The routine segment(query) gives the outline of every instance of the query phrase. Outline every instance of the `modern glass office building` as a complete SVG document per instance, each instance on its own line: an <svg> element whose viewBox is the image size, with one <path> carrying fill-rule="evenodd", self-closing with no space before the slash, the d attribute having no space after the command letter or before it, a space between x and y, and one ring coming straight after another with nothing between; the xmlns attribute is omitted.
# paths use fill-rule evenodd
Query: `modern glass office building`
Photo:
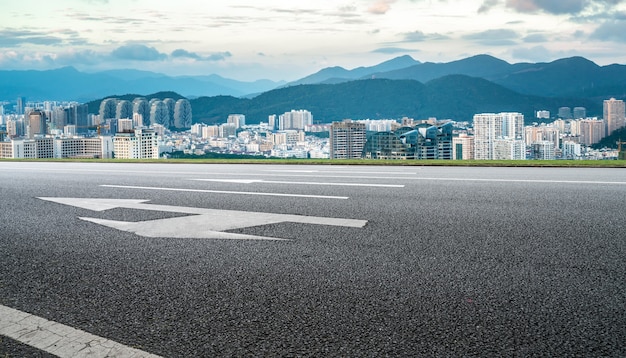
<svg viewBox="0 0 626 358"><path fill-rule="evenodd" d="M449 160L453 159L452 140L453 127L450 122L440 126L434 126L427 124L421 124L414 127L404 127L400 128L394 132L376 132L368 136L367 141L363 150L363 157L373 159L445 159Z"/></svg>

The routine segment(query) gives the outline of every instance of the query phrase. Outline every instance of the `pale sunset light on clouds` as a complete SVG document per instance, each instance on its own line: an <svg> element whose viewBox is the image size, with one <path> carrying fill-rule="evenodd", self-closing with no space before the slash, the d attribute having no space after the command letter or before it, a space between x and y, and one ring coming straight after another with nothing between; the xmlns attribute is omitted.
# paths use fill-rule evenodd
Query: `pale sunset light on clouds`
<svg viewBox="0 0 626 358"><path fill-rule="evenodd" d="M423 62L447 62L478 54L489 54L510 62L546 62L565 57L583 56L601 65L626 62L626 0L324 0L312 1L258 0L209 1L189 0L170 1L146 0L64 0L46 1L25 0L5 2L0 13L0 69L47 69L71 66L83 71L130 68L153 71L171 75L190 75L215 74L240 80L272 79L277 80L294 80L329 66L355 67L372 65L405 54Z"/></svg>

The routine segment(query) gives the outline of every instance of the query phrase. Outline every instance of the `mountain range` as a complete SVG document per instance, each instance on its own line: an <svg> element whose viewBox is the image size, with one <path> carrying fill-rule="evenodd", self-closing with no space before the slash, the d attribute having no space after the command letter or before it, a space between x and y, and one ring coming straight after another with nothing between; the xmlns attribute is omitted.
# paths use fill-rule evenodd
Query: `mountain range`
<svg viewBox="0 0 626 358"><path fill-rule="evenodd" d="M555 114L559 107L586 107L589 116L602 116L602 101L609 98L626 99L626 65L600 66L582 57L566 58L547 63L522 63L512 64L488 55L479 55L447 63L418 62L409 56L401 56L370 67L360 67L350 70L340 67L329 67L290 83L269 81L241 82L214 75L186 77L171 77L146 71L120 70L88 74L69 68L47 71L0 71L0 98L12 98L26 94L29 98L72 99L115 97L114 93L134 97L130 93L153 93L157 91L174 91L176 96L184 95L191 99L195 122L220 123L231 113L244 113L250 123L266 121L268 115L281 113L295 109L306 109L312 112L317 122L328 122L349 118L399 118L405 116L415 118L452 118L458 120L470 120L475 112L522 111L529 122L533 121L534 111L546 109ZM96 110L99 99L90 104L90 111Z"/></svg>
<svg viewBox="0 0 626 358"><path fill-rule="evenodd" d="M151 93L161 91L174 91L189 97L222 95L243 96L255 93L260 93L284 85L285 81L277 82L266 80L259 80L251 82L238 81L222 77L214 74L205 76L183 76L173 77L153 72L127 69L123 70L113 70L94 73L87 73L81 72L72 67L65 67L54 70L40 71L33 70L23 71L0 71L0 99L13 99L23 95L27 100L38 101L49 100L85 102L108 96L114 93Z"/></svg>
<svg viewBox="0 0 626 358"><path fill-rule="evenodd" d="M528 122L533 121L535 111L542 109L555 110L561 106L578 107L586 107L590 113L602 113L602 103L586 98L564 98L548 97L520 94L484 79L460 75L449 75L424 83L413 80L401 80L379 79L357 80L333 84L317 84L292 86L269 91L250 99L223 96L198 98L191 101L194 113L194 122L217 123L223 122L229 113L242 113L246 115L248 124L267 120L267 115L280 114L295 109L307 109L313 113L315 122L328 123L348 118L357 119L382 119L407 117L421 119L432 117L454 119L458 121L471 121L474 113L513 111L523 113Z"/></svg>
<svg viewBox="0 0 626 358"><path fill-rule="evenodd" d="M279 114L294 109L306 109L312 112L316 121L326 123L347 118L359 119L400 118L404 116L421 119L431 117L470 121L475 113L516 111L523 113L528 123L535 121L535 111L548 110L555 115L560 107L586 107L588 116L602 117L602 101L609 98L626 99L626 65L600 66L582 57L565 58L548 63L524 63L512 64L488 55L479 55L447 63L422 63L407 56L402 56L371 67L361 67L351 70L338 67L330 67L279 88L248 99L235 98L222 96L198 98L191 102L194 109L194 120L210 123L222 123L229 113L245 113L251 123L266 121L269 114Z"/></svg>
<svg viewBox="0 0 626 358"><path fill-rule="evenodd" d="M408 56L399 57L376 66L349 71L339 67L328 68L289 84L338 83L358 79L381 78L396 80L415 80L424 83L444 76L458 74L485 79L522 94L552 97L575 97L586 98L611 96L622 97L626 95L626 66L617 64L602 66L582 57L566 58L547 63L522 63L512 64L489 55L478 55L456 61L446 63L418 62L411 63L412 58ZM378 70L384 65L391 69ZM396 68L390 68L397 64Z"/></svg>

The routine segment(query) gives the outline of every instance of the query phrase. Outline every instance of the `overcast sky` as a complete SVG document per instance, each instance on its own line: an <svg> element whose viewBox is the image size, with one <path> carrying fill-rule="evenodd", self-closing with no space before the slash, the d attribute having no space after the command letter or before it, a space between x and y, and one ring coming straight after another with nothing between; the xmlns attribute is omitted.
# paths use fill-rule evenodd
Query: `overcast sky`
<svg viewBox="0 0 626 358"><path fill-rule="evenodd" d="M565 57L583 56L601 65L615 63L626 64L626 0L321 0L309 1L287 0L183 0L171 1L149 0L4 0L0 12L0 69L51 69L70 65L84 71L130 68L154 71L172 75L216 74L240 80L272 79L277 80L295 80L330 66L340 66L350 69L360 66L370 66L406 53L421 62L447 62L478 54L489 54L510 62L546 62Z"/></svg>

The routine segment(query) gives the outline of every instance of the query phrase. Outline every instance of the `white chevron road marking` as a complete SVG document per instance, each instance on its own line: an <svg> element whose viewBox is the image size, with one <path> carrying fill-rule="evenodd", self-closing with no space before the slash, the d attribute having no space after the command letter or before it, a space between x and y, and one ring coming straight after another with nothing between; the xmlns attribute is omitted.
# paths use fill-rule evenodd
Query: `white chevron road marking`
<svg viewBox="0 0 626 358"><path fill-rule="evenodd" d="M285 222L362 228L367 224L366 220L349 219L282 214L215 209L149 204L145 200L127 199L72 198L41 197L38 199L95 211L103 211L115 208L123 208L189 214L189 216L134 222L118 221L87 217L80 217L80 219L86 221L147 237L175 238L214 239L259 240L286 240L279 238L223 232L229 230Z"/></svg>

